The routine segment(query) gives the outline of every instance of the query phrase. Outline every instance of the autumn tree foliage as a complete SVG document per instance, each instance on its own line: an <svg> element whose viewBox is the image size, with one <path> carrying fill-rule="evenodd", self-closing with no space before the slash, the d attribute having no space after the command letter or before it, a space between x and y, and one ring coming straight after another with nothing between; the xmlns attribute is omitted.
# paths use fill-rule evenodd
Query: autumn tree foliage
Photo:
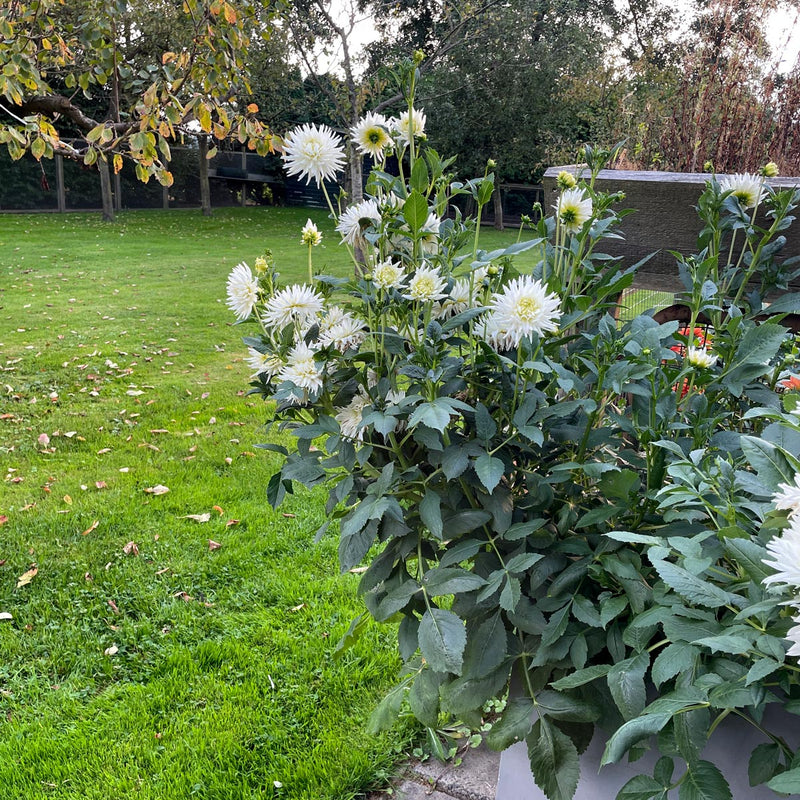
<svg viewBox="0 0 800 800"><path fill-rule="evenodd" d="M38 160L59 154L99 168L103 187L104 215L111 217L110 167L119 172L125 158L133 160L138 178L146 182L152 177L170 186L170 145L188 135L201 137L202 144L231 137L264 155L273 147L269 131L254 115L258 108L238 101L250 93L245 60L251 37L266 29L267 20L260 19L255 8L242 0L147 0L8 0L0 6L0 144L5 144L13 160L29 152Z"/></svg>

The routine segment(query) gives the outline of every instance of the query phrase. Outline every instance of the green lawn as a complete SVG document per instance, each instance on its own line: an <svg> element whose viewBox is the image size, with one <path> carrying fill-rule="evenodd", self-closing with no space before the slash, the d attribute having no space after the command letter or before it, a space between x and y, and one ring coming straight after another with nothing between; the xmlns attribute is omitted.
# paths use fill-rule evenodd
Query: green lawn
<svg viewBox="0 0 800 800"><path fill-rule="evenodd" d="M322 229L326 242L314 252L316 269L345 275L348 263L323 211L299 209L228 209L204 220L196 211L126 212L114 224L103 224L97 215L0 215L0 472L0 612L14 617L0 622L0 793L4 800L139 798L145 800L286 798L343 800L384 782L409 741L409 729L376 738L364 734L366 717L399 668L392 627L373 626L358 646L334 661L334 646L362 605L356 593L357 575L338 575L334 534L314 546L313 535L324 519L321 497L301 490L276 512L266 503L265 486L276 465L274 454L258 449L268 409L245 393L248 377L240 338L248 329L234 326L224 304L226 275L238 261L252 261L268 247L285 279L302 279L306 266L299 231L309 215ZM488 230L482 245L492 247L517 237ZM208 513L208 522L186 518ZM169 493L147 492L162 485Z"/></svg>

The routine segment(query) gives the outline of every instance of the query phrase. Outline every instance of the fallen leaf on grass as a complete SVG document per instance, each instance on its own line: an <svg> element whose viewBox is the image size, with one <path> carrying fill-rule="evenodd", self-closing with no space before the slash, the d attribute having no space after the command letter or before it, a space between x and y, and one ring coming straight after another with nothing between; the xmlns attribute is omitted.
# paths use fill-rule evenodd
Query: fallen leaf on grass
<svg viewBox="0 0 800 800"><path fill-rule="evenodd" d="M209 521L212 515L208 512L200 514L191 514L180 517L180 518L185 519L190 519L198 523L205 523Z"/></svg>
<svg viewBox="0 0 800 800"><path fill-rule="evenodd" d="M113 599L108 599L107 603L112 610L113 610L115 614L120 614L119 609L117 605Z"/></svg>
<svg viewBox="0 0 800 800"><path fill-rule="evenodd" d="M7 620L12 620L13 618L12 614L8 612L0 612L0 620L4 621Z"/></svg>
<svg viewBox="0 0 800 800"><path fill-rule="evenodd" d="M94 486L98 489L107 489L108 487L107 483L104 481L96 481Z"/></svg>
<svg viewBox="0 0 800 800"><path fill-rule="evenodd" d="M152 434L165 434L170 432L166 429L152 429L148 431Z"/></svg>
<svg viewBox="0 0 800 800"><path fill-rule="evenodd" d="M63 497L63 501L68 505L72 505L72 499L70 495L66 495Z"/></svg>
<svg viewBox="0 0 800 800"><path fill-rule="evenodd" d="M282 516L285 518L292 518L292 519L296 518L296 515L292 513L282 513Z"/></svg>
<svg viewBox="0 0 800 800"><path fill-rule="evenodd" d="M161 495L165 494L169 492L169 488L163 485L159 484L158 485L144 489L145 492L150 494L157 495Z"/></svg>
<svg viewBox="0 0 800 800"><path fill-rule="evenodd" d="M84 531L80 534L84 536L87 535L96 529L99 525L99 520L96 520L90 525L91 526Z"/></svg>
<svg viewBox="0 0 800 800"><path fill-rule="evenodd" d="M113 656L118 653L118 648L116 645L112 645L104 650L104 655L107 656Z"/></svg>
<svg viewBox="0 0 800 800"><path fill-rule="evenodd" d="M98 451L97 450L97 455L101 455L106 454L111 452L111 448L104 448Z"/></svg>
<svg viewBox="0 0 800 800"><path fill-rule="evenodd" d="M234 519L229 519L226 523L225 527L227 528L233 526L240 524L240 520Z"/></svg>
<svg viewBox="0 0 800 800"><path fill-rule="evenodd" d="M290 612L297 612L307 607L307 604L303 603L300 604L289 609Z"/></svg>
<svg viewBox="0 0 800 800"><path fill-rule="evenodd" d="M35 566L30 569L18 577L17 584L16 588L20 588L26 585L28 585L37 574L38 572L38 567Z"/></svg>
<svg viewBox="0 0 800 800"><path fill-rule="evenodd" d="M221 548L222 544L210 539L209 538L208 544L210 552L211 551L217 550Z"/></svg>
<svg viewBox="0 0 800 800"><path fill-rule="evenodd" d="M41 446L46 447L50 444L50 437L46 433L42 433L38 436L37 441Z"/></svg>
<svg viewBox="0 0 800 800"><path fill-rule="evenodd" d="M188 594L186 591L181 591L174 594L173 593L173 597L181 599L185 602L189 602L193 600L193 597Z"/></svg>
<svg viewBox="0 0 800 800"><path fill-rule="evenodd" d="M139 556L139 549L137 544L133 541L129 541L123 548L123 552L127 555L133 554L135 556Z"/></svg>
<svg viewBox="0 0 800 800"><path fill-rule="evenodd" d="M221 517L224 513L223 509L219 506L218 505L214 505L211 509L218 512Z"/></svg>
<svg viewBox="0 0 800 800"><path fill-rule="evenodd" d="M367 571L368 567L364 566L360 566L362 567L355 567L350 569L348 573L355 574L361 574Z"/></svg>
<svg viewBox="0 0 800 800"><path fill-rule="evenodd" d="M7 515L0 515L0 526L4 525L8 520L8 519Z"/></svg>
<svg viewBox="0 0 800 800"><path fill-rule="evenodd" d="M156 577L166 573L170 571L171 567L165 567L155 573Z"/></svg>

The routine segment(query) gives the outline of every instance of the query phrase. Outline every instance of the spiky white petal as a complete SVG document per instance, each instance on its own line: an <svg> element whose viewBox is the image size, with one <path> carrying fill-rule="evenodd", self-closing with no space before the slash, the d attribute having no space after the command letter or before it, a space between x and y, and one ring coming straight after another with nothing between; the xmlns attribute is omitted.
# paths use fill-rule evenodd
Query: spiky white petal
<svg viewBox="0 0 800 800"><path fill-rule="evenodd" d="M360 392L354 396L349 404L341 409L335 414L335 418L340 425L341 435L347 439L359 441L363 441L364 429L362 425L363 410L370 402L369 397Z"/></svg>
<svg viewBox="0 0 800 800"><path fill-rule="evenodd" d="M256 304L258 297L258 281L246 263L242 262L235 267L229 275L227 282L227 292L228 298L226 303L239 320L245 320L250 316Z"/></svg>
<svg viewBox="0 0 800 800"><path fill-rule="evenodd" d="M333 325L327 326L320 336L320 342L324 345L332 345L338 350L343 353L351 349L357 349L366 337L366 324L350 315L346 315Z"/></svg>
<svg viewBox="0 0 800 800"><path fill-rule="evenodd" d="M592 216L593 206L591 198L584 196L583 190L576 187L562 192L555 208L560 221L567 233L577 234L581 231L586 221Z"/></svg>
<svg viewBox="0 0 800 800"><path fill-rule="evenodd" d="M361 153L372 156L376 161L383 161L387 150L393 143L388 131L389 124L387 119L383 115L369 111L359 123L351 128L351 136Z"/></svg>
<svg viewBox="0 0 800 800"><path fill-rule="evenodd" d="M800 616L796 616L793 618L796 625L789 629L785 638L792 643L791 647L787 650L787 655L796 656L794 657L800 656Z"/></svg>
<svg viewBox="0 0 800 800"><path fill-rule="evenodd" d="M706 347L699 347L689 346L686 351L686 361L693 367L701 369L708 369L714 366L718 360L718 356L710 353Z"/></svg>
<svg viewBox="0 0 800 800"><path fill-rule="evenodd" d="M445 281L440 274L438 267L434 268L424 266L420 266L409 281L403 297L409 300L420 302L431 302L440 300L447 296Z"/></svg>
<svg viewBox="0 0 800 800"><path fill-rule="evenodd" d="M370 277L372 281L378 288L386 290L394 288L400 288L406 273L401 263L390 260L386 260L378 263L374 268Z"/></svg>
<svg viewBox="0 0 800 800"><path fill-rule="evenodd" d="M398 136L401 142L406 145L410 144L413 130L413 137L418 138L424 135L424 131L426 122L426 116L423 109L413 109L411 115L408 110L401 113L400 118L394 122Z"/></svg>
<svg viewBox="0 0 800 800"><path fill-rule="evenodd" d="M349 207L340 216L336 229L350 246L364 245L363 233L370 227L379 228L381 223L381 213L375 200L366 199Z"/></svg>
<svg viewBox="0 0 800 800"><path fill-rule="evenodd" d="M309 183L313 177L319 187L321 181L333 179L337 172L341 171L345 163L345 156L342 141L328 126L305 124L294 129L285 137L282 156L288 175L298 175Z"/></svg>
<svg viewBox="0 0 800 800"><path fill-rule="evenodd" d="M449 293L434 310L434 316L438 319L456 315L475 305L477 291L481 283L473 281L472 292L470 292L470 282L468 278L460 278L454 281Z"/></svg>
<svg viewBox="0 0 800 800"><path fill-rule="evenodd" d="M773 560L764 559L764 563L773 568L775 573L764 578L763 583L767 585L778 583L800 588L800 518L795 518L791 525L783 531L779 537L774 537L767 543L766 548Z"/></svg>
<svg viewBox="0 0 800 800"><path fill-rule="evenodd" d="M548 294L544 285L530 276L521 276L508 283L502 291L493 295L489 308L491 313L486 323L488 335L491 341L503 344L505 349L518 346L522 338L534 334L540 335L557 329L560 316L560 300L556 294Z"/></svg>
<svg viewBox="0 0 800 800"><path fill-rule="evenodd" d="M420 243L422 251L425 255L432 255L438 252L439 246L439 231L441 220L436 214L430 212L425 222L420 230Z"/></svg>
<svg viewBox="0 0 800 800"><path fill-rule="evenodd" d="M264 322L267 326L272 326L282 329L288 325L297 323L302 326L312 324L317 319L323 308L324 298L308 285L294 284L279 291L268 300L265 307Z"/></svg>
<svg viewBox="0 0 800 800"><path fill-rule="evenodd" d="M723 193L730 192L732 196L736 197L743 209L751 208L757 205L764 196L763 180L760 176L744 173L724 177L720 179L719 184L720 188Z"/></svg>
<svg viewBox="0 0 800 800"><path fill-rule="evenodd" d="M780 491L773 497L773 501L777 510L788 510L790 518L798 519L798 528L800 528L800 472L794 477L794 485L785 483L781 483L778 487Z"/></svg>
<svg viewBox="0 0 800 800"><path fill-rule="evenodd" d="M323 375L316 361L317 352L302 341L292 348L287 359L287 363L278 374L278 380L283 381L291 381L296 386L311 391L319 390L322 386L323 380Z"/></svg>
<svg viewBox="0 0 800 800"><path fill-rule="evenodd" d="M277 355L270 353L262 353L252 347L248 347L248 355L245 360L253 371L251 377L255 378L262 374L268 380L278 373L285 366L283 361Z"/></svg>

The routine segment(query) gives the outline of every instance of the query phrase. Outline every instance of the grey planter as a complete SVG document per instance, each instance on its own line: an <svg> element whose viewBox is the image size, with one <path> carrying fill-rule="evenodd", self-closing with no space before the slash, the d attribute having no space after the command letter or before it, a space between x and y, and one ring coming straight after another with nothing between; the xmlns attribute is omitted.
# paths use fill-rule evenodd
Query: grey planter
<svg viewBox="0 0 800 800"><path fill-rule="evenodd" d="M766 786L750 787L748 777L748 765L751 752L758 745L769 740L751 725L732 714L715 730L701 757L715 764L721 771L731 787L733 800L774 800L787 795L778 795ZM587 750L581 757L581 777L574 800L613 800L620 788L636 775L651 774L660 753L651 749L640 759L633 763L622 762L600 768L600 762L607 738L598 731ZM503 752L500 761L496 800L546 800L545 794L536 786L531 772L525 742L520 742ZM782 736L790 746L796 747L800 738L800 717L786 713L781 708L771 707L764 717L766 728ZM677 800L678 792L673 790L669 796L670 800ZM676 759L676 778L683 763Z"/></svg>

